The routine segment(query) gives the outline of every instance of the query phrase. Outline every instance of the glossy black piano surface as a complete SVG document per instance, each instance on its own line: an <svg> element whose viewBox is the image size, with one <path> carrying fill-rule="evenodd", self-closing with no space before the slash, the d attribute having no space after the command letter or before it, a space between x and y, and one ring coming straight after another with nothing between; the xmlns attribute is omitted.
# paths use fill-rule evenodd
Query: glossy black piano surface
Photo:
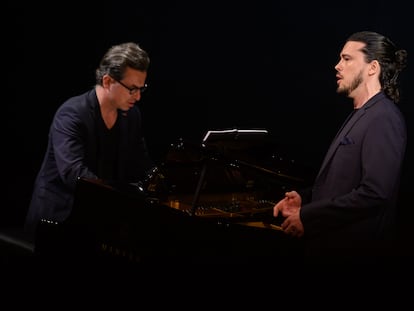
<svg viewBox="0 0 414 311"><path fill-rule="evenodd" d="M281 198L287 190L303 186L309 181L305 171L301 171L294 161L274 153L274 146L266 142L243 144L239 142L232 145L227 142L223 145L205 146L180 141L171 147L163 163L149 175L147 180L132 184L124 184L84 179L78 181L72 214L64 224L53 224L43 221L38 230L38 251L49 254L56 251L70 252L81 258L85 256L140 263L147 262L175 260L194 263L209 263L256 262L276 258L288 258L301 255L301 246L298 241L285 235L278 226L283 219L275 219L272 215L274 203ZM63 239L65 243L56 240Z"/></svg>

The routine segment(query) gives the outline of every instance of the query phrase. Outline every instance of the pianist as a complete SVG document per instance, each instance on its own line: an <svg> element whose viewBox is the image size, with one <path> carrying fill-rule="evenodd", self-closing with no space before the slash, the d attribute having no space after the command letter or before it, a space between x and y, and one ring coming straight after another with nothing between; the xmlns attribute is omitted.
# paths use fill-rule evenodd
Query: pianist
<svg viewBox="0 0 414 311"><path fill-rule="evenodd" d="M96 72L96 85L82 94L68 99L57 109L49 130L47 150L35 181L32 196L25 223L25 229L33 238L38 224L43 219L48 221L59 222L64 221L70 214L73 202L76 182L79 177L126 182L136 182L143 179L154 166L147 149L141 128L141 115L137 104L147 87L146 80L150 61L148 53L135 43L129 42L113 46L108 50L101 60Z"/></svg>

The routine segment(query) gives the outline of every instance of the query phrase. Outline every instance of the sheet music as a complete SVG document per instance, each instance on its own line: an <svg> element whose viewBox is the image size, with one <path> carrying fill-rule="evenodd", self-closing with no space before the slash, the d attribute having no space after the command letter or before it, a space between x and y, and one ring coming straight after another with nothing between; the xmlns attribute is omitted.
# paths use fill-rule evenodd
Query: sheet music
<svg viewBox="0 0 414 311"><path fill-rule="evenodd" d="M205 135L202 141L203 146L204 144L208 142L220 140L231 140L241 138L252 138L256 136L260 137L268 134L268 131L265 129L241 129L233 128L235 129L213 130L209 130Z"/></svg>

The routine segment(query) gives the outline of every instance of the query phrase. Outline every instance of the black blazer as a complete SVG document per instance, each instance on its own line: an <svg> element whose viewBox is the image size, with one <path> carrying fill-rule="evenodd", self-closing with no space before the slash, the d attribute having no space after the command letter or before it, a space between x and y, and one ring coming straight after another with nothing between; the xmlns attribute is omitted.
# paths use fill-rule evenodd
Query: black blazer
<svg viewBox="0 0 414 311"><path fill-rule="evenodd" d="M300 215L305 231L305 238L307 242L308 252L317 254L326 252L333 255L336 251L347 254L374 253L385 246L384 242L392 238L394 230L401 170L405 152L407 137L405 121L399 109L384 93L380 92L354 113L351 119L345 124L331 144L324 159L311 191L308 195L301 193L303 201Z"/></svg>
<svg viewBox="0 0 414 311"><path fill-rule="evenodd" d="M100 119L100 110L95 88L83 94L72 98L61 105L56 112L49 131L47 150L39 172L35 180L32 197L25 223L26 230L32 232L41 218L59 222L65 220L69 215L72 207L76 182L79 177L98 178L96 174L98 163L98 123ZM143 179L148 171L154 166L149 156L141 126L141 115L139 110L136 106L125 112L120 112L117 122L120 122L120 138L118 156L118 162L117 181L126 182L136 182Z"/></svg>

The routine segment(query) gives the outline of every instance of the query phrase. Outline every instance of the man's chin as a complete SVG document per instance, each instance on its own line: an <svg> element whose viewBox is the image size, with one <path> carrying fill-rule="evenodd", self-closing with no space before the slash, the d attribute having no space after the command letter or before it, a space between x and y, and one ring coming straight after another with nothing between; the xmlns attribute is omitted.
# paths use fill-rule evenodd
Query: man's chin
<svg viewBox="0 0 414 311"><path fill-rule="evenodd" d="M336 91L339 95L340 94L348 95L348 90L340 87L338 87Z"/></svg>

